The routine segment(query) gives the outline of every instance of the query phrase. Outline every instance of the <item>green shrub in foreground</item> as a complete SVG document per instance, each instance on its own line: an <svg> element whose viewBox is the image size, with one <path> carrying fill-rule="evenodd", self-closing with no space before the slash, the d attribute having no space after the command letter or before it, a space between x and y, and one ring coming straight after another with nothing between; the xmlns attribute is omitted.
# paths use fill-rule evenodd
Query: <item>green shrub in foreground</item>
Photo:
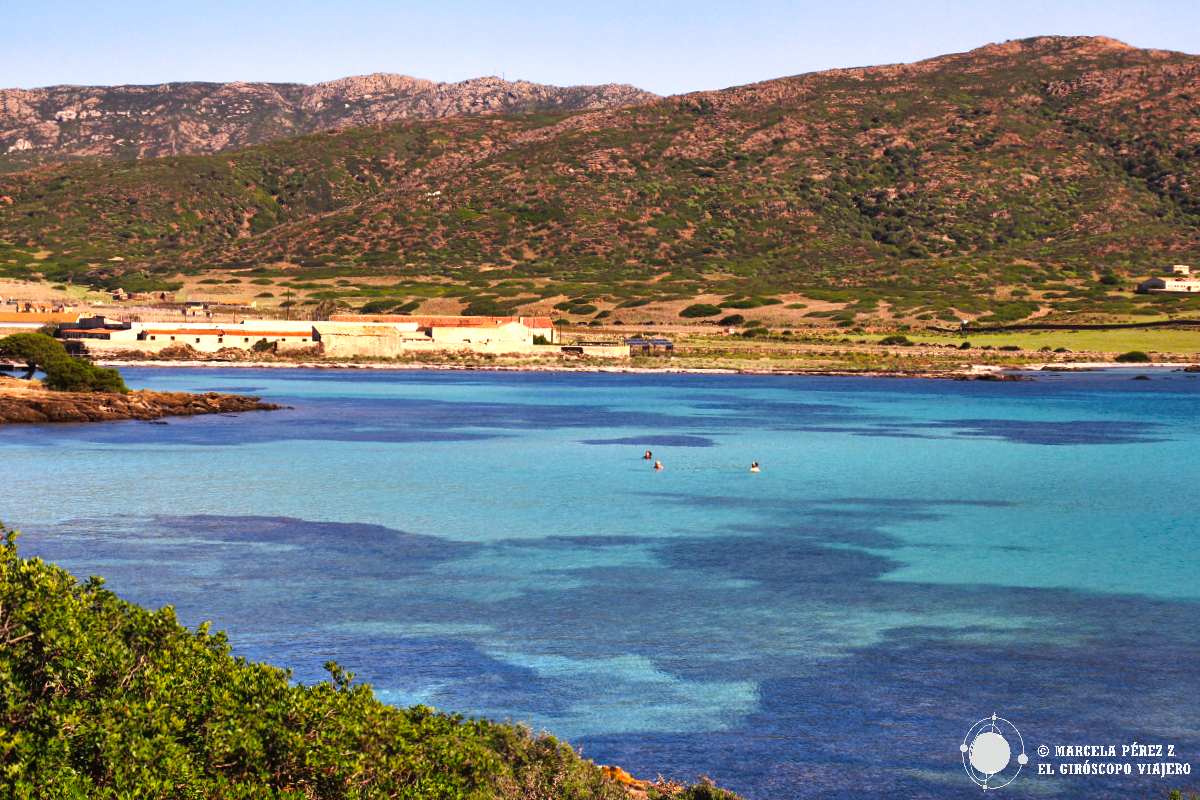
<svg viewBox="0 0 1200 800"><path fill-rule="evenodd" d="M1152 360L1148 354L1142 351L1130 351L1116 356L1115 361L1123 363L1148 363Z"/></svg>
<svg viewBox="0 0 1200 800"><path fill-rule="evenodd" d="M60 567L18 556L14 533L0 528L0 796L15 798L327 798L533 798L623 800L629 795L565 744L518 727L439 713L427 707L397 708L376 701L370 688L329 662L330 680L310 685L295 684L287 671L232 656L225 636L202 625L193 631L179 625L170 606L153 612L119 599L97 577L81 583ZM678 798L734 798L729 794L704 785L674 793ZM650 798L666 796L652 788Z"/></svg>

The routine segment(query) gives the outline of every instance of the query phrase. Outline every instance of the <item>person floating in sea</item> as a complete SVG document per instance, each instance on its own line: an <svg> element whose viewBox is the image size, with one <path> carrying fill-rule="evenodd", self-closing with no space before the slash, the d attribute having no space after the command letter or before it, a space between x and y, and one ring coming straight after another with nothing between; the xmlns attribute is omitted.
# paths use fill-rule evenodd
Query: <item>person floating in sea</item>
<svg viewBox="0 0 1200 800"><path fill-rule="evenodd" d="M644 460L650 460L653 458L652 451L650 450L646 450L643 457Z"/></svg>
<svg viewBox="0 0 1200 800"><path fill-rule="evenodd" d="M761 471L759 463L757 461L753 461L750 467L750 471L753 473L757 473Z"/></svg>
<svg viewBox="0 0 1200 800"><path fill-rule="evenodd" d="M662 462L656 459L653 469L657 471L660 471L664 469Z"/></svg>

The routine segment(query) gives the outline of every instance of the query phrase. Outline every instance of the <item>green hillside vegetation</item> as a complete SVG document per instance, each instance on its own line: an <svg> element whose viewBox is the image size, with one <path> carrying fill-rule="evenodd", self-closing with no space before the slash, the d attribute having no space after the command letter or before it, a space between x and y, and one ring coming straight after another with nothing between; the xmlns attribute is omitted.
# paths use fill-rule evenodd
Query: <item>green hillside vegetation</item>
<svg viewBox="0 0 1200 800"><path fill-rule="evenodd" d="M354 306L452 296L480 314L574 302L564 313L587 317L636 302L721 296L723 311L777 304L783 294L849 304L812 323L851 325L870 318L942 325L964 316L998 324L1040 313L1124 318L1200 312L1198 299L1131 295L1133 279L1200 252L1200 56L1136 49L1105 39L1045 36L906 65L817 73L677 97L627 109L405 123L307 136L225 154L126 162L77 162L0 177L0 238L0 276L39 273L55 281L171 280L175 273L234 267L248 278L276 277L315 284L303 303L333 298ZM335 281L365 275L389 278L389 286L338 286Z"/></svg>
<svg viewBox="0 0 1200 800"><path fill-rule="evenodd" d="M425 707L399 709L377 702L369 688L331 662L327 682L297 685L287 671L233 657L224 634L181 627L169 606L153 612L119 599L96 577L81 583L60 567L18 556L13 533L0 527L0 793L15 800L39 798L453 798L460 800L523 798L620 800L628 792L562 742L518 727L439 713ZM737 800L733 795L707 785L649 790L650 799L669 796L696 800Z"/></svg>

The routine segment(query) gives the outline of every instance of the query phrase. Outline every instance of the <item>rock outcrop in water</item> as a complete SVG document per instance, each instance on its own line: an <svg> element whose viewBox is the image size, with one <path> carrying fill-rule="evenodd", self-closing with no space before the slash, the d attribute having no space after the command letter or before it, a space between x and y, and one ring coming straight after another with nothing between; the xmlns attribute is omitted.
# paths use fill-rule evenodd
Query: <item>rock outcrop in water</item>
<svg viewBox="0 0 1200 800"><path fill-rule="evenodd" d="M88 392L55 392L44 389L40 383L0 377L0 423L94 422L131 419L154 420L165 417L280 409L279 405L263 402L258 397L215 393L196 394L181 392L134 391L127 394Z"/></svg>

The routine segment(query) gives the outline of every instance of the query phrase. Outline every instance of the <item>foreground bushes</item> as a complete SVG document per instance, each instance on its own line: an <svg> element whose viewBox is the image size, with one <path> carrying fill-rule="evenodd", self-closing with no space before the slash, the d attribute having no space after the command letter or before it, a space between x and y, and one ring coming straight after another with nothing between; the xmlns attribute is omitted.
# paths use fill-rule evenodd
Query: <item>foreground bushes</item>
<svg viewBox="0 0 1200 800"><path fill-rule="evenodd" d="M86 360L73 357L67 353L62 343L50 336L40 333L22 333L0 338L0 357L24 360L31 374L38 369L46 374L44 383L47 388L57 391L86 391L124 393L129 391L117 370L97 367Z"/></svg>
<svg viewBox="0 0 1200 800"><path fill-rule="evenodd" d="M287 671L233 657L226 638L203 625L193 632L178 624L170 607L151 612L119 599L94 578L81 584L60 567L18 557L13 534L0 530L0 796L25 799L48 797L231 798L533 798L618 800L628 794L565 744L547 736L534 736L522 728L442 714L425 707L399 709L377 702L370 689L330 662L330 680L307 686L293 684ZM734 796L706 785L680 790L676 797L727 799ZM652 787L650 798L666 796Z"/></svg>

